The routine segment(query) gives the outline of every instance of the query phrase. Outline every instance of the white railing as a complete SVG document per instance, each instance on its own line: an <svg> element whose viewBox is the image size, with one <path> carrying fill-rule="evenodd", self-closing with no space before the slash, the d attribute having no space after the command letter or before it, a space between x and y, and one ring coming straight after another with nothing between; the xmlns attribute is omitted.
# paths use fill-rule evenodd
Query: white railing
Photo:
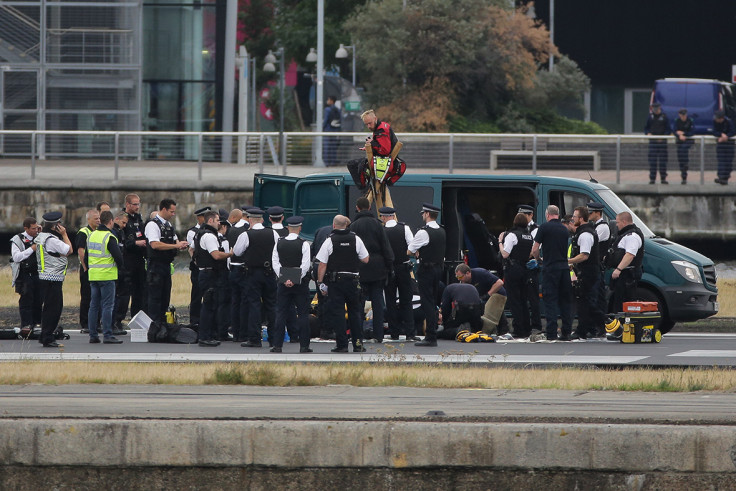
<svg viewBox="0 0 736 491"><path fill-rule="evenodd" d="M202 168L207 163L219 162L258 166L261 171L266 163L277 165L286 176L288 166L323 165L316 160L321 148L323 160L332 158L342 169L348 160L365 156L359 149L368 133L268 132L189 132L0 130L0 156L30 158L31 178L35 178L36 160L75 158L100 158L114 160L116 179L119 160L172 161L198 162L198 178L202 180ZM638 135L478 134L444 133L402 133L397 135L404 145L400 156L411 166L453 172L464 169L507 169L535 173L549 169L603 171L615 171L617 184L621 182L621 172L628 170L649 170L650 141L662 138ZM703 184L705 172L717 169L716 140L710 136L695 136L688 153L690 174L699 174ZM679 173L678 152L680 148L669 135L665 146L669 160L669 172L673 177Z"/></svg>

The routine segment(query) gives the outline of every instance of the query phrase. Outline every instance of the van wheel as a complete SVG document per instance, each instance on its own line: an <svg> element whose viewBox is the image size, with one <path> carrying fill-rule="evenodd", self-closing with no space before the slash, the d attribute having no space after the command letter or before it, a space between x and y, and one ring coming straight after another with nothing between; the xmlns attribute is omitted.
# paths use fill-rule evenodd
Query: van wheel
<svg viewBox="0 0 736 491"><path fill-rule="evenodd" d="M658 294L648 288L644 287L638 286L635 293L635 298L642 301L654 302L658 302L660 309L661 319L658 325L654 327L659 330L662 334L666 334L674 327L675 323L669 317L666 311L666 308Z"/></svg>

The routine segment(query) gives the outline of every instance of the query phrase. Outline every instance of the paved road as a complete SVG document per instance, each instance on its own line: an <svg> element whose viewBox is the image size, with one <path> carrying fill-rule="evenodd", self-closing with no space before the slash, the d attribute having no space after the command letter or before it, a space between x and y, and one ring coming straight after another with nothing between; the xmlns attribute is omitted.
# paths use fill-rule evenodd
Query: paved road
<svg viewBox="0 0 736 491"><path fill-rule="evenodd" d="M311 387L152 386L82 385L45 386L28 385L24 386L0 386L0 418L96 418L247 419L412 419L433 418L442 420L525 421L548 420L578 422L627 422L736 424L736 394L702 393L660 393L535 390L424 389L396 387L364 388L345 386Z"/></svg>
<svg viewBox="0 0 736 491"><path fill-rule="evenodd" d="M204 348L194 345L131 343L129 336L120 337L126 341L121 345L89 345L87 336L75 331L69 331L71 339L64 342L64 349L43 348L37 341L0 340L0 361L36 359L49 360L65 360L203 362L230 361L263 361L358 362L450 363L531 365L616 366L736 366L736 334L676 333L665 335L661 343L632 345L606 341L544 343L510 342L465 344L452 341L440 341L437 348L416 348L413 343L397 342L386 342L382 344L366 344L368 351L363 354L330 354L335 341L313 342L314 354L298 354L298 344L286 344L282 354L270 353L266 343L259 349L240 347L239 343L226 343L216 348Z"/></svg>

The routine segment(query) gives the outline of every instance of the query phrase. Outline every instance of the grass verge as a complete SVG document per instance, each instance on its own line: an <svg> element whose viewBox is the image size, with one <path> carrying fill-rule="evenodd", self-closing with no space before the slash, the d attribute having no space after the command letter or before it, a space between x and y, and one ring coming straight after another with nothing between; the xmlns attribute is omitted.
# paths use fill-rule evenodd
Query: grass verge
<svg viewBox="0 0 736 491"><path fill-rule="evenodd" d="M135 363L22 361L3 363L0 378L0 385L43 384L53 385L76 384L245 385L282 387L305 386L346 385L362 387L406 387L429 388L599 390L622 391L675 392L711 391L730 392L736 391L736 372L729 369L712 368L708 369L672 368L659 370L639 369L572 369L568 368L528 369L496 367L452 367L437 365L398 366L390 364L368 364L236 363L203 364L185 363Z"/></svg>

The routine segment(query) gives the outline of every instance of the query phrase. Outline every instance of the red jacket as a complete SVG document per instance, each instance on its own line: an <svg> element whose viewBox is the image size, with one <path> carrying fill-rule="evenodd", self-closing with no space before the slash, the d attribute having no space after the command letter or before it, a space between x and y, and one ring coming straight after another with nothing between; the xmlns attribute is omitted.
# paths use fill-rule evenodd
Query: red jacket
<svg viewBox="0 0 736 491"><path fill-rule="evenodd" d="M398 140L395 135L389 124L381 121L376 121L376 127L373 133L373 138L371 145L374 156L380 156L384 157L389 156L395 145Z"/></svg>

